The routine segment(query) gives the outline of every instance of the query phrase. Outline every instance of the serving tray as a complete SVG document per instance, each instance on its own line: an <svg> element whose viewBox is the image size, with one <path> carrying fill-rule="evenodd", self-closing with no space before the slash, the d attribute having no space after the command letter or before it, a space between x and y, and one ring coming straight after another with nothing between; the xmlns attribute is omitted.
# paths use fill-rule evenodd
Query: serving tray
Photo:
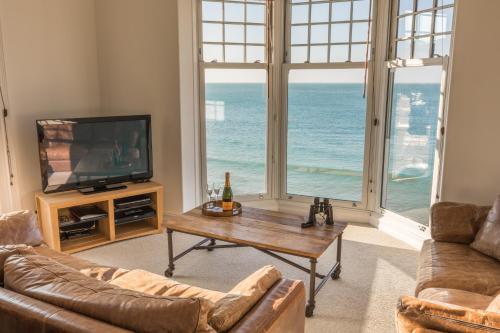
<svg viewBox="0 0 500 333"><path fill-rule="evenodd" d="M222 206L222 200L217 200L219 201L210 201L202 205L202 214L207 216L222 217L229 217L238 215L242 213L242 207L241 203L233 201L233 210L231 211L223 211Z"/></svg>

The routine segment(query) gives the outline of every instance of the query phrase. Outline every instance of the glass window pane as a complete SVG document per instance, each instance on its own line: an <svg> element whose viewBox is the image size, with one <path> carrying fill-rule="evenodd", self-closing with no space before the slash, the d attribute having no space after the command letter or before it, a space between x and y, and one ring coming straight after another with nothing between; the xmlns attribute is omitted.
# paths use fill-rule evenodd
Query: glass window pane
<svg viewBox="0 0 500 333"><path fill-rule="evenodd" d="M291 22L292 24L301 23L307 23L309 18L309 6L307 5L293 5L292 8L292 15Z"/></svg>
<svg viewBox="0 0 500 333"><path fill-rule="evenodd" d="M454 5L452 4L454 4L454 0L438 0L438 6Z"/></svg>
<svg viewBox="0 0 500 333"><path fill-rule="evenodd" d="M222 24L204 23L203 24L203 41L206 42L221 42L223 41Z"/></svg>
<svg viewBox="0 0 500 333"><path fill-rule="evenodd" d="M414 54L413 58L420 59L425 58L429 58L430 56L430 39L428 36L427 38L423 38L415 39L415 47Z"/></svg>
<svg viewBox="0 0 500 333"><path fill-rule="evenodd" d="M291 63L303 63L307 61L307 47L305 46L302 46L298 47L292 47L291 50Z"/></svg>
<svg viewBox="0 0 500 333"><path fill-rule="evenodd" d="M331 45L330 58L330 62L345 62L349 60L349 46L347 45L333 45L332 47Z"/></svg>
<svg viewBox="0 0 500 333"><path fill-rule="evenodd" d="M349 24L345 24L341 23L343 24L332 24L331 38L331 42L334 43L342 43L349 42L350 25Z"/></svg>
<svg viewBox="0 0 500 333"><path fill-rule="evenodd" d="M313 63L327 63L328 61L328 46L324 45L326 46L311 46L310 53L310 62Z"/></svg>
<svg viewBox="0 0 500 333"><path fill-rule="evenodd" d="M346 1L344 2L333 2L332 5L332 21L348 21L350 20L351 2Z"/></svg>
<svg viewBox="0 0 500 333"><path fill-rule="evenodd" d="M428 226L436 146L437 126L439 113L442 67L437 65L430 67L406 68L397 68L394 75L392 99L392 104L390 112L390 129L387 141L388 158L385 163L384 184L382 199L382 207L389 210Z"/></svg>
<svg viewBox="0 0 500 333"><path fill-rule="evenodd" d="M311 28L311 42L312 44L317 43L328 43L328 31L329 27L326 23L325 25L312 25Z"/></svg>
<svg viewBox="0 0 500 333"><path fill-rule="evenodd" d="M291 29L291 43L294 44L307 44L308 42L308 26L292 26Z"/></svg>
<svg viewBox="0 0 500 333"><path fill-rule="evenodd" d="M222 21L222 3L214 2L203 1L202 6L202 19L206 21Z"/></svg>
<svg viewBox="0 0 500 333"><path fill-rule="evenodd" d="M265 23L266 9L267 8L263 5L251 4L247 4L247 22L256 23Z"/></svg>
<svg viewBox="0 0 500 333"><path fill-rule="evenodd" d="M369 25L366 21L361 23L353 23L352 26L352 42L364 42L368 40L368 31Z"/></svg>
<svg viewBox="0 0 500 333"><path fill-rule="evenodd" d="M442 35L440 36L435 36L434 41L434 55L441 56L441 57L450 55L451 41L451 35Z"/></svg>
<svg viewBox="0 0 500 333"><path fill-rule="evenodd" d="M242 25L226 24L225 27L225 41L228 42L243 43L244 41L244 26Z"/></svg>
<svg viewBox="0 0 500 333"><path fill-rule="evenodd" d="M265 47L263 46L247 46L247 62L249 63L253 63L257 62L264 63L265 61Z"/></svg>
<svg viewBox="0 0 500 333"><path fill-rule="evenodd" d="M320 70L290 70L288 93L288 131L287 154L287 193L291 194L332 198L344 200L362 201L366 110L366 101L363 97L364 70L360 69L322 69Z"/></svg>
<svg viewBox="0 0 500 333"><path fill-rule="evenodd" d="M225 21L236 22L244 22L244 4L230 3L225 3L224 6L224 11Z"/></svg>
<svg viewBox="0 0 500 333"><path fill-rule="evenodd" d="M432 30L431 31L432 23L432 12L426 12L416 15L415 18L416 22L415 23L415 35L426 35L431 34Z"/></svg>
<svg viewBox="0 0 500 333"><path fill-rule="evenodd" d="M222 45L203 44L203 58L205 62L212 62L216 61L219 62L223 62L223 50Z"/></svg>
<svg viewBox="0 0 500 333"><path fill-rule="evenodd" d="M263 26L255 26L247 25L247 43L265 43L265 27Z"/></svg>
<svg viewBox="0 0 500 333"><path fill-rule="evenodd" d="M243 63L244 61L244 47L241 45L226 45L225 48L225 61L228 62L232 62Z"/></svg>
<svg viewBox="0 0 500 333"><path fill-rule="evenodd" d="M266 70L259 70L207 69L205 73L205 112L207 163L207 180L208 184L224 185L224 171L231 172L231 185L235 195L265 193L266 189L266 131L267 107Z"/></svg>
<svg viewBox="0 0 500 333"><path fill-rule="evenodd" d="M412 32L412 30L413 16L406 16L399 19L398 20L398 26L397 37L400 38L410 37Z"/></svg>
<svg viewBox="0 0 500 333"><path fill-rule="evenodd" d="M411 57L411 40L404 40L406 41L401 41L397 42L396 55L397 58L404 59L410 59Z"/></svg>
<svg viewBox="0 0 500 333"><path fill-rule="evenodd" d="M419 11L431 8L433 7L433 0L417 0L417 10Z"/></svg>
<svg viewBox="0 0 500 333"><path fill-rule="evenodd" d="M413 0L399 0L399 15L400 15L413 12L414 10L414 4Z"/></svg>
<svg viewBox="0 0 500 333"><path fill-rule="evenodd" d="M353 20L368 20L370 17L370 1L368 0L358 0L353 2Z"/></svg>
<svg viewBox="0 0 500 333"><path fill-rule="evenodd" d="M452 31L453 21L453 8L445 8L447 9L439 10L436 13L435 24L435 32L438 33L450 32Z"/></svg>
<svg viewBox="0 0 500 333"><path fill-rule="evenodd" d="M331 6L327 3L323 3L319 4L312 4L311 9L311 22L317 23L320 22L329 22L329 6Z"/></svg>
<svg viewBox="0 0 500 333"><path fill-rule="evenodd" d="M367 49L367 48L366 44L355 44L351 46L351 61L354 62L365 62L367 54L366 55Z"/></svg>

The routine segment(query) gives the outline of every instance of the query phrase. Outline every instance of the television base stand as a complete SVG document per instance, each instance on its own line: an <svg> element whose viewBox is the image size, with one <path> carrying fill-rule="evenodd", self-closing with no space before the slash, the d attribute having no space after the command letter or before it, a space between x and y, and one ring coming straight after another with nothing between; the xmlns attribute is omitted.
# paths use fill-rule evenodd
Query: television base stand
<svg viewBox="0 0 500 333"><path fill-rule="evenodd" d="M109 184L111 185L98 186L82 188L78 189L79 192L85 195L93 194L102 192L106 192L115 190L126 189L127 187L126 185L120 184Z"/></svg>

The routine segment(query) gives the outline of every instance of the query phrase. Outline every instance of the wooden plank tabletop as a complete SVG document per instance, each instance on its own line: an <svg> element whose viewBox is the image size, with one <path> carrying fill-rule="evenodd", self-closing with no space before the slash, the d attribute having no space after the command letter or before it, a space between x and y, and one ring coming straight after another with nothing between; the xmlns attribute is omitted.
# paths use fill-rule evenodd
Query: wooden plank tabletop
<svg viewBox="0 0 500 333"><path fill-rule="evenodd" d="M332 226L326 225L303 229L299 225L305 221L304 216L247 207L244 206L242 215L231 217L210 217L202 215L201 209L197 208L182 215L168 218L166 224L167 228L171 230L190 234L259 248L303 257L316 259L322 255L331 244L346 229L346 224L337 222Z"/></svg>

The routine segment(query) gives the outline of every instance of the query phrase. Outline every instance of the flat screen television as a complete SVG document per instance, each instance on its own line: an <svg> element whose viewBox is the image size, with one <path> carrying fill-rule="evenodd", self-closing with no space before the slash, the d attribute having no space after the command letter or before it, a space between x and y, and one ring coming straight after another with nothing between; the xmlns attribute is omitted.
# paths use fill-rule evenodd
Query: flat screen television
<svg viewBox="0 0 500 333"><path fill-rule="evenodd" d="M151 115L130 116L84 118L40 120L36 121L43 192L50 193L77 189L84 193L109 190L117 188L117 184L132 181L146 181L153 177L152 160Z"/></svg>

